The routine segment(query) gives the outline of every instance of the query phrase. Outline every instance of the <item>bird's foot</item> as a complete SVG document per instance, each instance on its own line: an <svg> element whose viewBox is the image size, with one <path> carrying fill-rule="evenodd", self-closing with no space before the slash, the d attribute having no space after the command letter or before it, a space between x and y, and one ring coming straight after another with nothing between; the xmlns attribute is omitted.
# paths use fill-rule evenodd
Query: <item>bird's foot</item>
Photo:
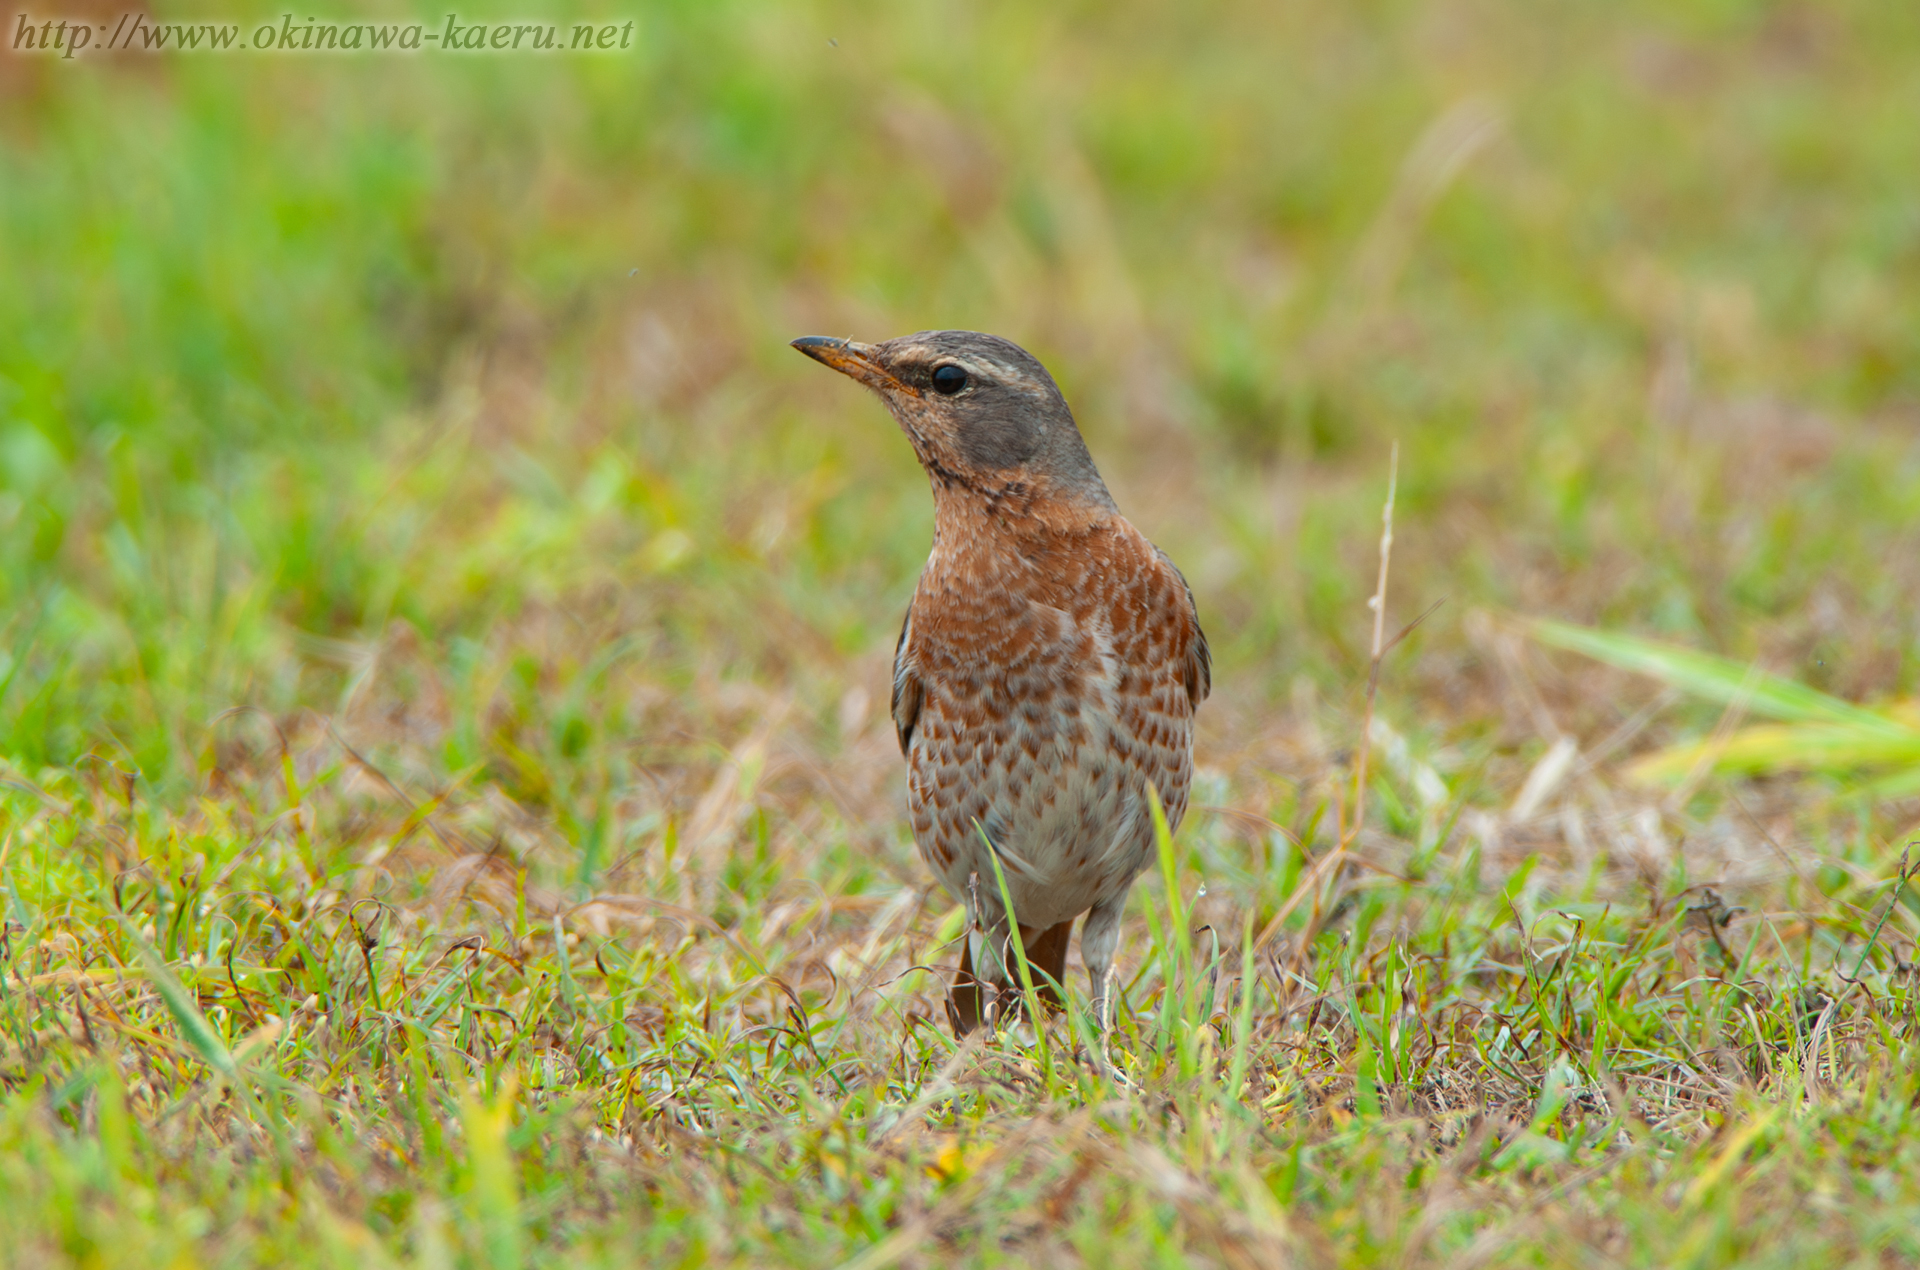
<svg viewBox="0 0 1920 1270"><path fill-rule="evenodd" d="M1119 1089L1132 1093L1138 1093L1140 1088L1113 1063L1110 1052L1110 1044L1113 1031L1113 1007L1118 994L1116 970L1109 964L1102 972L1093 976L1096 995L1093 1004L1095 1032L1092 1049L1092 1056L1096 1069Z"/></svg>
<svg viewBox="0 0 1920 1270"><path fill-rule="evenodd" d="M1120 1091L1130 1094L1140 1093L1139 1086L1113 1062L1109 1047L1109 1038L1103 1032L1097 1039L1090 1056L1096 1070Z"/></svg>

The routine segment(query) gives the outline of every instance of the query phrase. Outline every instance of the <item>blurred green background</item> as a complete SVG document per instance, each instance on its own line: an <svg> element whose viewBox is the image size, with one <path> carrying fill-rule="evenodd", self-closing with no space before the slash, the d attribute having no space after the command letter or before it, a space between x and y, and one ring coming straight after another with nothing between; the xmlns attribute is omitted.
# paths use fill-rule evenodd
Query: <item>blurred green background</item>
<svg viewBox="0 0 1920 1270"><path fill-rule="evenodd" d="M1394 620L1446 598L1387 691L1419 727L1502 736L1514 726L1467 618L1481 605L1632 628L1768 663L1845 696L1881 697L1913 688L1920 414L1920 9L1876 3L1456 3L978 6L696 3L564 15L637 19L634 50L616 55L7 57L0 103L0 737L18 764L107 763L179 789L216 766L228 706L348 716L371 676L399 677L363 731L441 773L482 767L525 800L563 799L569 764L627 761L597 741L700 741L729 731L730 684L793 692L822 745L871 716L848 691L882 692L885 655L931 531L926 486L880 406L784 347L806 332L880 338L933 326L985 328L1025 343L1054 369L1125 509L1187 569L1222 667L1202 749L1235 753L1312 691L1338 696L1360 680L1388 444L1402 445ZM1548 686L1556 707L1605 722L1621 705Z"/></svg>
<svg viewBox="0 0 1920 1270"><path fill-rule="evenodd" d="M35 56L0 50L0 1263L362 1265L1008 1263L1247 1264L1291 1228L1300 1265L1912 1262L1912 837L1920 511L1920 5L1703 0L771 5L707 1L556 13L636 24L632 49L608 54ZM879 339L927 327L979 327L1024 343L1054 370L1123 509L1186 570L1215 653L1215 694L1200 713L1195 813L1129 913L1126 1098L1074 1058L1039 1079L1014 1040L965 1058L932 1020L961 914L912 856L887 701L891 646L933 528L927 483L879 402L786 347L803 333ZM1400 478L1387 631L1444 601L1385 666L1355 854L1329 853L1351 814L1382 504L1394 444ZM1721 656L1663 676L1699 699L1672 704L1646 679L1523 643L1513 613L1605 629L1530 628L1602 657L1636 635ZM1662 758L1679 789L1636 787L1614 760L1710 730L1725 744ZM1265 929L1280 981L1219 960L1234 931ZM154 20L279 21L285 9L209 12L170 2ZM1868 716L1752 676L1751 664L1887 712ZM1714 761L1742 775L1824 770L1826 779L1704 784Z"/></svg>

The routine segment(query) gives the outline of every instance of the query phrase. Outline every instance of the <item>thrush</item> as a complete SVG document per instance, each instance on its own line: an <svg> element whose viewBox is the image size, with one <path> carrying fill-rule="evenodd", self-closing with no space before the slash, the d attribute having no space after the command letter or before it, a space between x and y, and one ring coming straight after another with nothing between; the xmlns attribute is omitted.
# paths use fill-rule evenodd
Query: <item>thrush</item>
<svg viewBox="0 0 1920 1270"><path fill-rule="evenodd" d="M930 480L935 502L934 542L900 632L894 660L891 713L908 767L908 806L915 842L926 864L968 913L968 935L947 1008L956 1035L971 1031L1012 998L1010 919L1017 923L1029 965L1057 1007L1073 922L1085 912L1080 945L1100 1029L1107 1031L1121 921L1130 885L1156 854L1149 790L1157 791L1170 828L1182 819L1191 784L1193 716L1211 688L1210 653L1187 581L1169 559L1120 514L1052 377L1033 356L1002 337L966 331L926 331L870 345L820 336L794 340L794 348L876 390L896 419ZM1000 899L1002 876L1013 912Z"/></svg>

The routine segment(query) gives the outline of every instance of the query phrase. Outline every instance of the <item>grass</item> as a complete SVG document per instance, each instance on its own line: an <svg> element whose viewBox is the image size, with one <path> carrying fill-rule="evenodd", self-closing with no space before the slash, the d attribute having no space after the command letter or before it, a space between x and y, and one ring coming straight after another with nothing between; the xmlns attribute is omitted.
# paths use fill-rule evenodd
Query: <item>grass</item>
<svg viewBox="0 0 1920 1270"><path fill-rule="evenodd" d="M1916 1260L1912 717L1920 487L1915 18L1896 5L1382 3L1073 9L714 5L649 8L625 59L195 57L0 64L0 1258L7 1265L1878 1265ZM1013 335L1055 369L1123 506L1187 571L1217 655L1192 813L1134 891L1109 1080L1089 1058L1083 975L1048 1032L955 1044L938 1006L960 919L912 855L885 701L890 642L932 529L925 483L880 408L785 349L804 332L881 337L935 324ZM1445 601L1371 672L1381 507L1399 444L1386 633Z"/></svg>

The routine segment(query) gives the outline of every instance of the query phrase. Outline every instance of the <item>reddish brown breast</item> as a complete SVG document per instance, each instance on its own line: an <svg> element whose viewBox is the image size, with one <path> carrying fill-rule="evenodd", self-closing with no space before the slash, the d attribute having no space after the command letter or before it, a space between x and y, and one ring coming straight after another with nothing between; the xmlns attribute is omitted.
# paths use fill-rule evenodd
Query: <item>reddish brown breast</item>
<svg viewBox="0 0 1920 1270"><path fill-rule="evenodd" d="M1166 558L1117 513L1088 514L942 506L935 546L914 598L896 658L895 717L909 761L909 802L915 836L929 864L955 894L964 896L972 872L992 873L981 852L983 834L999 851L1022 923L1061 921L1129 883L1151 854L1144 790L1151 783L1177 825L1190 784L1192 717L1209 684L1208 655L1186 584Z"/></svg>

